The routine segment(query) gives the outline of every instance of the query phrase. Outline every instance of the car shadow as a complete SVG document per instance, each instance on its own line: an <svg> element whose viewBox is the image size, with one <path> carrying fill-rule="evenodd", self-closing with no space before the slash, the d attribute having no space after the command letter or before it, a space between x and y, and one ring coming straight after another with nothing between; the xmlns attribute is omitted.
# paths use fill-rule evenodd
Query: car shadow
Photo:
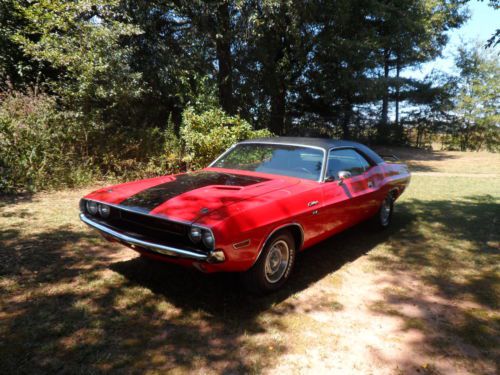
<svg viewBox="0 0 500 375"><path fill-rule="evenodd" d="M184 311L203 311L209 313L214 319L243 321L254 319L256 315L272 306L285 300L353 261L369 253L373 248L410 224L412 220L412 215L400 215L397 222L389 230L382 232L375 232L369 223L363 223L318 244L299 254L294 272L288 282L281 290L266 296L257 296L248 293L240 282L237 274L228 273L204 274L194 270L148 260L140 257L112 264L110 268L133 282L149 289L156 294L160 294L171 303Z"/></svg>

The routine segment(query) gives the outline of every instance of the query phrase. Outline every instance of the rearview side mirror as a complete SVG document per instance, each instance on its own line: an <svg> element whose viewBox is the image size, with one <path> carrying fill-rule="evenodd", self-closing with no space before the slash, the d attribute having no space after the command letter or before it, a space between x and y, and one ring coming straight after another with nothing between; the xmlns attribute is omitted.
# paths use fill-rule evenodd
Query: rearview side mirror
<svg viewBox="0 0 500 375"><path fill-rule="evenodd" d="M339 181L339 185L341 185L342 184L344 179L347 179L351 177L351 173L348 171L339 171L338 174Z"/></svg>

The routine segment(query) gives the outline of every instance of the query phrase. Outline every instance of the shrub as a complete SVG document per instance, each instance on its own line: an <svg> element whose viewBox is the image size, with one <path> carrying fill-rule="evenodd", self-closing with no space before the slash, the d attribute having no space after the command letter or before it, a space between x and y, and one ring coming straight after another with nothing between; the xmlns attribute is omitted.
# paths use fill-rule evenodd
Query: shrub
<svg viewBox="0 0 500 375"><path fill-rule="evenodd" d="M77 118L70 113L62 113L57 110L56 102L54 98L44 94L36 94L32 92L27 94L11 93L3 95L0 110L0 191L33 190L62 185L71 185L77 180L81 170L87 169L86 164L81 162L82 149L85 145L85 134L84 129L77 125Z"/></svg>
<svg viewBox="0 0 500 375"><path fill-rule="evenodd" d="M1 96L0 109L0 192L30 191L83 185L105 180L109 182L129 180L173 173L205 166L232 144L244 139L271 135L267 130L254 131L248 123L237 116L232 117L217 109L211 109L198 115L191 107L184 111L180 138L176 135L170 122L165 129L153 127L136 128L124 126L118 127L107 125L101 119L85 117L78 113L62 110L54 97L44 94L10 92Z"/></svg>
<svg viewBox="0 0 500 375"><path fill-rule="evenodd" d="M246 139L269 136L272 134L267 130L253 130L250 124L238 116L230 116L218 108L210 109L198 115L192 108L187 108L183 113L181 131L181 137L184 144L184 150L185 154L184 158L189 168L194 169L205 167L226 149L236 142Z"/></svg>

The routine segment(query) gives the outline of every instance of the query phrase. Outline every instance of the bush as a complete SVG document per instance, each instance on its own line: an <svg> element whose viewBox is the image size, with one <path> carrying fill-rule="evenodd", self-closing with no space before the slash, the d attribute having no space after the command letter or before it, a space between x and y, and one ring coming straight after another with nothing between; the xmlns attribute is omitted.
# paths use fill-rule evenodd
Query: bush
<svg viewBox="0 0 500 375"><path fill-rule="evenodd" d="M32 92L27 94L15 93L10 93L3 96L0 110L0 191L33 190L63 185L71 185L81 178L80 171L88 169L81 159L82 149L85 145L85 133L81 127L77 125L76 117L68 113L58 112L55 99L45 94L36 94Z"/></svg>
<svg viewBox="0 0 500 375"><path fill-rule="evenodd" d="M254 131L247 122L238 117L229 116L219 109L211 109L198 115L191 107L184 111L180 138L176 135L170 122L164 130L154 127L135 128L123 126L118 128L106 124L100 119L85 117L78 113L62 110L54 97L44 94L10 92L1 96L0 109L0 192L32 191L85 185L99 181L106 183L150 177L203 167L234 143L244 139L271 135L267 130Z"/></svg>
<svg viewBox="0 0 500 375"><path fill-rule="evenodd" d="M196 114L192 108L187 108L183 113L181 131L181 136L184 146L184 150L185 154L184 159L190 169L196 169L205 167L225 150L233 144L242 140L260 137L266 137L272 134L267 130L253 130L250 124L238 116L229 116L223 111L217 108L211 109L200 114Z"/></svg>

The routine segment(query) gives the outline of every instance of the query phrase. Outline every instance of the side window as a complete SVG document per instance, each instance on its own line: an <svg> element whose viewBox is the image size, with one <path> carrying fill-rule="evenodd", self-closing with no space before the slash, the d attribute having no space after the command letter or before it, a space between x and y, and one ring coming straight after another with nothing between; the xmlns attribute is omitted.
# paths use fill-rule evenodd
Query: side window
<svg viewBox="0 0 500 375"><path fill-rule="evenodd" d="M338 150L332 150L329 155L327 171L327 177L333 177L337 180L339 171L347 171L351 173L351 176L355 176L359 175L363 173L370 168L369 162L361 155L356 151L352 149L340 149Z"/></svg>

